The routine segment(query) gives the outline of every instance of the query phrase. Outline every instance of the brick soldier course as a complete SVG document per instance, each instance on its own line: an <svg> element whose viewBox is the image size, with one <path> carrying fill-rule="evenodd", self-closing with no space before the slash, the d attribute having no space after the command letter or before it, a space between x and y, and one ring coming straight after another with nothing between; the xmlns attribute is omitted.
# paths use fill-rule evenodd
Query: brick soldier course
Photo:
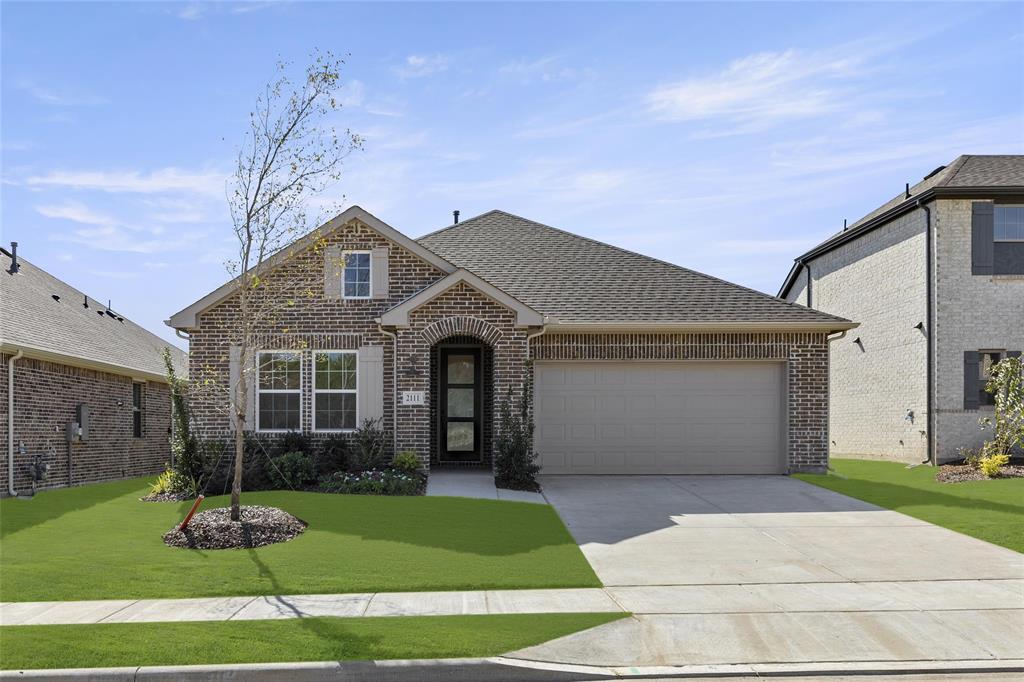
<svg viewBox="0 0 1024 682"><path fill-rule="evenodd" d="M818 313L725 282L496 211L414 241L355 206L291 247L289 258L276 264L268 277L281 278L273 288L295 301L265 333L258 350L292 350L300 353L302 372L301 426L314 440L327 436L313 428L313 357L318 350L357 350L359 418L380 417L393 450L414 450L425 468L436 465L442 441L439 431L438 351L447 345L478 346L484 366L481 465L490 464L499 405L509 395L516 403L530 386L534 360L679 360L767 360L785 363L785 471L819 471L827 465L829 334L856 326L845 319ZM226 387L232 375L232 302L230 289L223 288L171 317L168 323L190 334L190 372ZM377 268L386 268L387 282L374 281L372 297L351 300L338 295L340 283L325 272L324 252L337 246L341 251L373 252ZM584 299L603 287L601 258L610 258L638 270L610 305ZM223 402L211 399L195 409L202 432L209 437L228 437L231 426ZM566 248L579 251L579 263L557 267L542 258L563 257ZM518 272L531 281L524 287L503 279ZM596 272L577 274L572 268L593 263ZM495 253L504 254L505 263L484 262ZM407 394L423 397L422 404L406 404ZM601 324L615 324L616 331L601 330ZM280 434L260 434L273 440ZM544 239L556 240L546 249Z"/></svg>

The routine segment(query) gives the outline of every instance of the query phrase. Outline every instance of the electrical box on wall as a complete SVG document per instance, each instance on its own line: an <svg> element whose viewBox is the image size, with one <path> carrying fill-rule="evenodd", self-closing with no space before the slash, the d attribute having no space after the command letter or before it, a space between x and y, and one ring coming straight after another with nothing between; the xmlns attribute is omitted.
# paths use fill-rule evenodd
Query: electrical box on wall
<svg viewBox="0 0 1024 682"><path fill-rule="evenodd" d="M89 429L89 406L85 404L78 404L76 411L76 416L79 427L79 436L80 440L84 441L88 439Z"/></svg>

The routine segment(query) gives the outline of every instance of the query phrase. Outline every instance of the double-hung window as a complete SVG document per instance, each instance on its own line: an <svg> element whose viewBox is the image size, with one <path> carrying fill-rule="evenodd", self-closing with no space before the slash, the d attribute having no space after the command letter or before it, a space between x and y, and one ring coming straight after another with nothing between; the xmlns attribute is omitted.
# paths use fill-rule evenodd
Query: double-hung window
<svg viewBox="0 0 1024 682"><path fill-rule="evenodd" d="M343 295L347 299L360 299L371 298L371 254L367 251L353 251L344 253Z"/></svg>
<svg viewBox="0 0 1024 682"><path fill-rule="evenodd" d="M1001 205L997 204L994 208L994 242L1024 242L1024 205Z"/></svg>
<svg viewBox="0 0 1024 682"><path fill-rule="evenodd" d="M357 428L356 404L357 400L357 355L355 351L315 351L314 356L314 430L319 431L338 431Z"/></svg>
<svg viewBox="0 0 1024 682"><path fill-rule="evenodd" d="M257 411L257 431L278 431L299 430L301 426L301 355L297 352L258 352L256 387Z"/></svg>

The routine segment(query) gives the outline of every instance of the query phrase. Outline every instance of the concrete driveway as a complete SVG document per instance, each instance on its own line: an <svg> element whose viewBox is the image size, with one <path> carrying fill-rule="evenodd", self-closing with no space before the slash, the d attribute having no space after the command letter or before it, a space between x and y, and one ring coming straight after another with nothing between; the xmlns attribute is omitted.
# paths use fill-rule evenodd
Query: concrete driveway
<svg viewBox="0 0 1024 682"><path fill-rule="evenodd" d="M518 652L518 657L585 664L624 665L703 665L712 664L1024 659L1024 555L787 477L766 476L544 476L544 494L559 513L612 597L635 617Z"/></svg>

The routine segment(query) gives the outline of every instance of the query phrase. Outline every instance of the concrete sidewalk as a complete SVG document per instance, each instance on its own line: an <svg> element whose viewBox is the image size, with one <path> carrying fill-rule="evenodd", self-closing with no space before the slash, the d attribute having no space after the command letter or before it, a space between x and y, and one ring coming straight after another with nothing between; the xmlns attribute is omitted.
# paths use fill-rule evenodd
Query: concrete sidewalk
<svg viewBox="0 0 1024 682"><path fill-rule="evenodd" d="M475 469L457 469L432 471L428 479L426 496L447 496L525 502L544 504L548 503L544 496L540 493L495 488L493 473L489 470Z"/></svg>

